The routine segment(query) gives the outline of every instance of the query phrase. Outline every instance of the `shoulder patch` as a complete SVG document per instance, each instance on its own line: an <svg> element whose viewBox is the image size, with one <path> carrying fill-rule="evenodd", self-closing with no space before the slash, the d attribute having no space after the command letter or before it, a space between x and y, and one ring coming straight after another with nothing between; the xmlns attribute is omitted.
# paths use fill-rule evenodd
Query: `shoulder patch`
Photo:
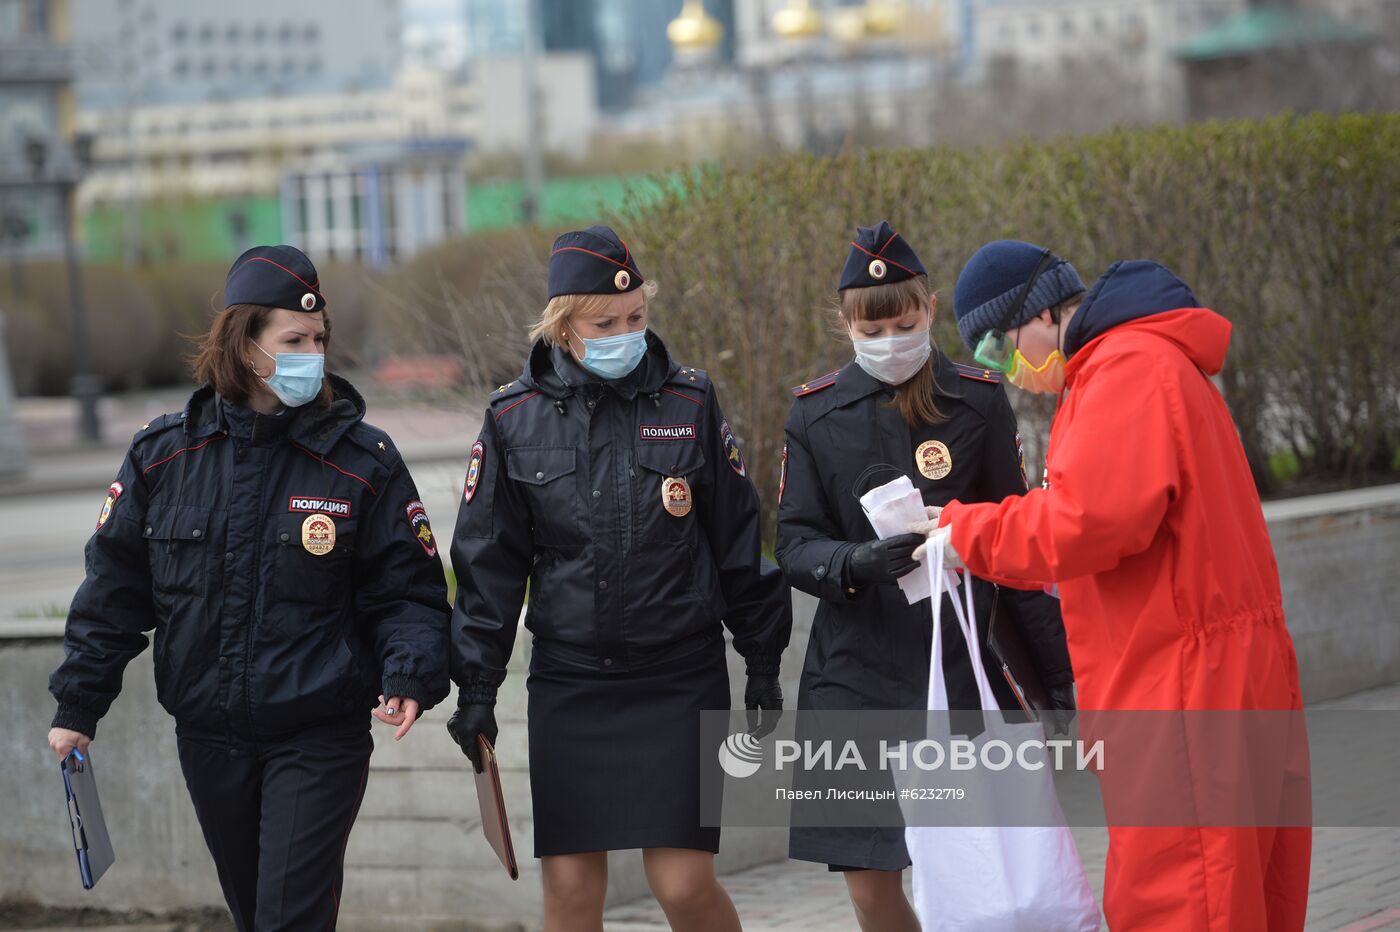
<svg viewBox="0 0 1400 932"><path fill-rule="evenodd" d="M836 370L811 380L791 389L792 394L797 397L802 397L833 385L841 370Z"/></svg>
<svg viewBox="0 0 1400 932"><path fill-rule="evenodd" d="M958 363L953 363L958 375L964 378L995 384L1000 384L1003 380L1002 374L995 370Z"/></svg>

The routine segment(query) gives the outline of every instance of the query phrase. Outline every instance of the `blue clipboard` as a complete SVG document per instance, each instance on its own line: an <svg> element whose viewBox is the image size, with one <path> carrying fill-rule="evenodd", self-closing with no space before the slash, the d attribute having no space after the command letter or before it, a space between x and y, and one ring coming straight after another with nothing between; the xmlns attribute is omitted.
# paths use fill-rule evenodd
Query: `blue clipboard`
<svg viewBox="0 0 1400 932"><path fill-rule="evenodd" d="M92 760L75 749L59 764L64 783L71 833L84 889L91 889L114 862L115 858L100 804Z"/></svg>

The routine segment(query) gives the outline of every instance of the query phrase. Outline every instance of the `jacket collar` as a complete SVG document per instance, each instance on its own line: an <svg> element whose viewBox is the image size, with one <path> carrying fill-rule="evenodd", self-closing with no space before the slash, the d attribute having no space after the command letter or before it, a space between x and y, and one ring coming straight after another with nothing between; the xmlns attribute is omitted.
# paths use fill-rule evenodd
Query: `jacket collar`
<svg viewBox="0 0 1400 932"><path fill-rule="evenodd" d="M203 385L192 394L181 416L187 438L197 441L219 433L248 435L255 430L260 434L263 429L260 421L267 421L274 430L282 429L291 440L319 454L327 454L350 429L364 418L366 405L361 395L348 381L334 374L327 374L334 392L330 406L323 407L315 402L284 414L291 420L273 426L272 422L281 420L256 415L247 408L231 404L217 394L209 384Z"/></svg>

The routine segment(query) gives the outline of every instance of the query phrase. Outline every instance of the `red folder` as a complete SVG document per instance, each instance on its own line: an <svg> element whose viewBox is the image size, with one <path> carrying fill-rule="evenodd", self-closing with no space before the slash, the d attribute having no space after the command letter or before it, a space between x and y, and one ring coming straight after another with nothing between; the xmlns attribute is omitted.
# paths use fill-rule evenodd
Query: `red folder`
<svg viewBox="0 0 1400 932"><path fill-rule="evenodd" d="M481 817L482 829L486 839L499 858L512 880L518 880L519 871L513 847L497 761L497 756L493 746L484 736L478 735L478 742L484 767L483 772L474 774Z"/></svg>

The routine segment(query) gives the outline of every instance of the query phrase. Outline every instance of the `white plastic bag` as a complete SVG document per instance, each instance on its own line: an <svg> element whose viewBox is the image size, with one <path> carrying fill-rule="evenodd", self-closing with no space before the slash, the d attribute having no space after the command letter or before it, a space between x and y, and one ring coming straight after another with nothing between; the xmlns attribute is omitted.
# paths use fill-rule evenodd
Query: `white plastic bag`
<svg viewBox="0 0 1400 932"><path fill-rule="evenodd" d="M1047 766L1017 782L1018 796L1030 789L1046 812L1054 813L1046 826L906 826L905 838L912 861L914 904L924 932L1098 932L1100 915L1070 831L1066 826L1053 785L1052 770ZM925 562L932 598L933 622L928 708L936 712L949 709L942 663L941 607L943 590L957 591L957 575L943 569L943 541L931 541ZM982 664L970 579L966 587L966 612L952 599L969 651L983 709L999 708ZM1005 740L1015 748L1028 739L1045 740L1041 724L1009 725L989 715L985 732L974 741ZM995 798L982 803L995 808Z"/></svg>

